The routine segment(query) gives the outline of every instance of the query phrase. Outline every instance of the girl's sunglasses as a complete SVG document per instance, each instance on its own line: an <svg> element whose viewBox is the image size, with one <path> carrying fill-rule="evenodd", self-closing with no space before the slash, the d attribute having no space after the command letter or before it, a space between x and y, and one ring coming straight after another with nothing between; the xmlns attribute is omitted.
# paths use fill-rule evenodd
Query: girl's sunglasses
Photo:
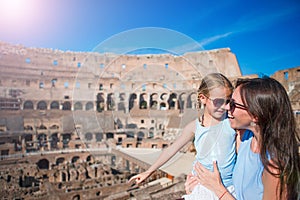
<svg viewBox="0 0 300 200"><path fill-rule="evenodd" d="M225 104L226 106L229 102L230 104L230 99L217 98L213 99L210 98L206 96L208 99L212 101L214 106L216 107L220 107L224 105Z"/></svg>
<svg viewBox="0 0 300 200"><path fill-rule="evenodd" d="M230 99L229 104L229 110L232 114L236 108L243 109L243 110L247 110L248 108L244 105L237 103L232 99Z"/></svg>

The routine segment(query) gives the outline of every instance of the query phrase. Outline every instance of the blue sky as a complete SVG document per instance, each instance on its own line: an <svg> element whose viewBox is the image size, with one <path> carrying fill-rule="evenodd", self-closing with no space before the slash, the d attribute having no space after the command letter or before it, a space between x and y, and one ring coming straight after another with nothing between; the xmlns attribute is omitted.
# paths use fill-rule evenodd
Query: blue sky
<svg viewBox="0 0 300 200"><path fill-rule="evenodd" d="M149 1L143 0L0 0L0 40L14 44L21 44L27 47L37 47L76 51L92 51L100 44L121 33L131 30L146 27L156 27L171 30L187 36L197 42L205 50L229 47L236 55L243 74L263 74L270 75L279 70L300 66L300 0L278 0L268 1L264 0L242 1L238 0L214 1L192 0L153 0Z"/></svg>

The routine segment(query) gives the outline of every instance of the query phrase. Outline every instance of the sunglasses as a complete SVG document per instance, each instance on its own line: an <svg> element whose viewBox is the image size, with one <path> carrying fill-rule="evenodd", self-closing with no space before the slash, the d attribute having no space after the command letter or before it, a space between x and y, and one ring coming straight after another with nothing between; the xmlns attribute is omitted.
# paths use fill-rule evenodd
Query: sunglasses
<svg viewBox="0 0 300 200"><path fill-rule="evenodd" d="M232 99L230 99L229 104L229 110L232 114L236 108L243 109L243 110L247 110L248 108L244 105L237 103Z"/></svg>
<svg viewBox="0 0 300 200"><path fill-rule="evenodd" d="M214 106L216 107L220 107L224 105L225 104L226 106L229 102L230 104L230 99L217 98L213 99L210 98L206 96L208 99L212 101Z"/></svg>

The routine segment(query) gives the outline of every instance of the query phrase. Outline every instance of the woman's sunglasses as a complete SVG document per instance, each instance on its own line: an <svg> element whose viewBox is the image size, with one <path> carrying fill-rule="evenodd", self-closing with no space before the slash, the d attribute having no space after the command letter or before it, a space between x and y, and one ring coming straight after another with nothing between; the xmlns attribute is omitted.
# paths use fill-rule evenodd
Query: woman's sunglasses
<svg viewBox="0 0 300 200"><path fill-rule="evenodd" d="M232 99L230 99L229 104L229 110L232 114L236 108L243 109L243 110L247 110L248 108L244 105L237 103Z"/></svg>
<svg viewBox="0 0 300 200"><path fill-rule="evenodd" d="M229 102L230 104L230 99L217 98L213 99L210 98L206 96L208 99L212 101L214 106L216 107L220 107L224 105L225 104L226 106Z"/></svg>

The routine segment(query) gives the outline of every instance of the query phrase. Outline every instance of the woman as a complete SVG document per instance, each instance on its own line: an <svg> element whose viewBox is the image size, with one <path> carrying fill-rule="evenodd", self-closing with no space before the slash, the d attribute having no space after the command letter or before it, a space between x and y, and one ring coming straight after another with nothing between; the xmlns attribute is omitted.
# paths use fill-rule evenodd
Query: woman
<svg viewBox="0 0 300 200"><path fill-rule="evenodd" d="M233 182L237 200L248 199L286 199L295 200L299 199L299 181L300 165L298 148L299 142L299 136L296 129L296 124L290 101L284 88L277 80L270 78L257 78L249 79L239 80L230 102L227 107L230 120L231 127L238 130L247 129L241 136L241 140L237 139L237 151L238 155L236 164L233 173ZM195 168L198 176L193 177L189 176L186 183L186 191L193 187L199 183L211 190L222 200L229 199L236 199L226 189L221 183L216 161L214 163L214 172L207 170L198 162Z"/></svg>

